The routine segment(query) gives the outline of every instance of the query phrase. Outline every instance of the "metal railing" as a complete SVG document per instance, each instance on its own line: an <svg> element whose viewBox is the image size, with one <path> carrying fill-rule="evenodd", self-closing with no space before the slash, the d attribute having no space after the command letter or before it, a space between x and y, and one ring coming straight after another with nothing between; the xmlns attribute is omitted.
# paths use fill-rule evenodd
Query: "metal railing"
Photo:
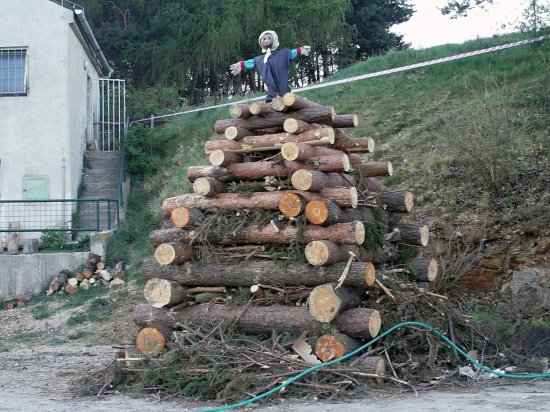
<svg viewBox="0 0 550 412"><path fill-rule="evenodd" d="M118 225L119 219L119 201L110 199L72 199L68 200L59 199L55 200L0 200L0 232L99 232L105 230L110 230Z"/></svg>

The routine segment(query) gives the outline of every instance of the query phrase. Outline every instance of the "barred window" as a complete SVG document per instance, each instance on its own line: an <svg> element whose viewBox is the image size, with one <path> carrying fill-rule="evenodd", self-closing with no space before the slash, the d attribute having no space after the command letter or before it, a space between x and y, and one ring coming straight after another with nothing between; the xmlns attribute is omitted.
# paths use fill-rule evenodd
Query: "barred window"
<svg viewBox="0 0 550 412"><path fill-rule="evenodd" d="M0 49L0 96L15 95L27 95L27 49Z"/></svg>

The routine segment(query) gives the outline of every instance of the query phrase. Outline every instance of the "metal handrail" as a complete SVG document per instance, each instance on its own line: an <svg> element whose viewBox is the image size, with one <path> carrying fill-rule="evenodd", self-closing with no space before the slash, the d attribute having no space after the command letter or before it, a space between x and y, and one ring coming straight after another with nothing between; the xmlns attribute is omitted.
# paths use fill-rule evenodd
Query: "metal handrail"
<svg viewBox="0 0 550 412"><path fill-rule="evenodd" d="M123 185L125 173L126 162L125 147L125 143L128 135L130 120L129 116L125 120L123 138L120 144L121 158L119 173L118 191L118 195L119 207L124 206L124 200Z"/></svg>

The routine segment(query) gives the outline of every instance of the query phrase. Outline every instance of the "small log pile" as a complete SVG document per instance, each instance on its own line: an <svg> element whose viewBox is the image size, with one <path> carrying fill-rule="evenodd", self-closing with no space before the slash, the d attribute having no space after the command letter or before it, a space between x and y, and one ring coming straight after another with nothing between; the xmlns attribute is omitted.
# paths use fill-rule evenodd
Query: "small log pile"
<svg viewBox="0 0 550 412"><path fill-rule="evenodd" d="M186 193L164 200L161 211L166 220L162 227L150 233L149 240L155 248L154 259L145 260L141 269L147 282L144 289L147 304L138 305L134 314L134 322L142 328L136 339L137 348L151 357L161 352L171 331L182 329L186 323L211 327L227 321L241 331L249 334L294 333L300 335L306 331L315 340L314 352L319 359L327 361L343 356L379 334L382 320L378 309L365 306L365 292L369 289L392 295L376 276L376 266L395 259L404 244L418 249L427 245L429 235L427 226L416 223L402 223L399 217L413 209L413 196L408 190L384 190L378 177L393 174L392 164L386 161L370 162L366 156L375 150L372 138L348 138L342 129L358 126L356 115L336 115L333 107L325 107L289 92L269 104L235 105L229 110L231 118L215 121L215 130L223 139L207 142L204 149L211 165L189 167L186 173L195 193ZM437 262L433 259L415 259L406 270L417 281L434 281L437 275ZM375 375L381 368L378 359L365 361Z"/></svg>
<svg viewBox="0 0 550 412"><path fill-rule="evenodd" d="M84 268L76 273L66 269L61 270L57 275L53 277L51 282L47 291L47 296L63 291L72 295L77 293L80 290L87 290L98 285L108 286L111 288L117 288L125 284L124 280L124 267L123 262L117 263L114 268L107 266L101 260L101 256L90 252Z"/></svg>

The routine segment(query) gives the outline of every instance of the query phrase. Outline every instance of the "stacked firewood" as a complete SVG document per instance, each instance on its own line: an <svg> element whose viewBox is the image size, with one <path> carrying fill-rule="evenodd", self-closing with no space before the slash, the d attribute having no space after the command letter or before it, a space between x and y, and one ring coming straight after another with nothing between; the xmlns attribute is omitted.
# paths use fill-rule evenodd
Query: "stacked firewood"
<svg viewBox="0 0 550 412"><path fill-rule="evenodd" d="M309 333L317 338L314 351L318 358L325 361L340 357L378 335L382 319L376 308L363 307L367 288L389 291L377 277L375 265L397 258L400 243L421 248L428 243L428 228L422 224L399 223L398 215L410 212L413 206L413 195L405 190L384 190L378 177L393 174L391 162L370 162L364 157L375 149L372 138L348 138L342 129L358 126L357 115L336 115L332 107L325 107L290 93L271 103L235 104L230 110L231 119L216 120L215 131L226 138L207 142L204 147L211 165L189 167L187 174L194 191L166 199L161 208L167 222L163 227L150 233L149 240L155 248L155 258L146 260L142 266L142 274L148 281L143 292L149 304L137 305L134 320L142 328L136 340L137 347L149 356L161 352L172 329L183 329L185 322L211 327L228 321L243 332L262 334L276 332ZM407 270L419 281L433 281L437 275L437 265L434 259L416 259ZM299 250L300 260L294 261L283 253L272 254L272 246ZM204 246L211 246L214 259L207 263L202 262ZM380 359L366 361L376 372L380 372Z"/></svg>
<svg viewBox="0 0 550 412"><path fill-rule="evenodd" d="M75 294L80 290L85 290L98 285L105 285L114 288L124 285L124 267L122 262L117 263L114 268L105 265L100 256L94 253L90 253L83 270L77 272L73 272L67 269L62 270L52 278L47 293L48 296L61 291L71 294Z"/></svg>

